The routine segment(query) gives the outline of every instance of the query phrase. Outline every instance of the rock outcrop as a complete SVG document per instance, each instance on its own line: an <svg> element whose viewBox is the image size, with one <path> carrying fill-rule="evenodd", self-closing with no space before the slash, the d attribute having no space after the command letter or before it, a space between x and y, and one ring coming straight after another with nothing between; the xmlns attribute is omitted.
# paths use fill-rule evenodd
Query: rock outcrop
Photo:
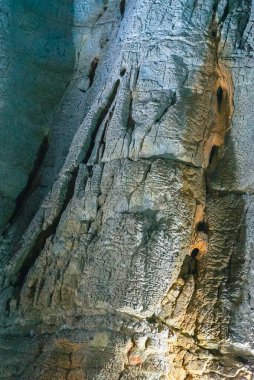
<svg viewBox="0 0 254 380"><path fill-rule="evenodd" d="M70 1L64 4L60 0L53 3L11 0L3 5L2 30L5 41L3 103L7 110L3 114L0 200L1 218L0 379L166 380L253 379L254 369L253 264L254 190L253 122L254 98L252 92L254 73L253 48L253 3L249 0L186 0L182 1L146 0Z"/></svg>

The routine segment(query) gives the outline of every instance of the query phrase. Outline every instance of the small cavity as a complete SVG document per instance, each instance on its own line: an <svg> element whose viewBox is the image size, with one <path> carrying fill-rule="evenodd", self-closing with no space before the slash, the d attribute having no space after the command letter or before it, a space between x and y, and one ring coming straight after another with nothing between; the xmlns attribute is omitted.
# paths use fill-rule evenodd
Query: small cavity
<svg viewBox="0 0 254 380"><path fill-rule="evenodd" d="M247 357L238 356L235 358L241 362L241 363L245 364L245 365L249 363L249 361Z"/></svg>
<svg viewBox="0 0 254 380"><path fill-rule="evenodd" d="M126 69L124 68L120 71L120 75L121 77L125 75L126 71Z"/></svg>
<svg viewBox="0 0 254 380"><path fill-rule="evenodd" d="M208 349L208 350L212 355L217 356L221 356L221 354L219 350L217 349Z"/></svg>
<svg viewBox="0 0 254 380"><path fill-rule="evenodd" d="M214 1L214 3L212 7L213 13L216 13L218 8L218 0Z"/></svg>
<svg viewBox="0 0 254 380"><path fill-rule="evenodd" d="M194 248L191 253L191 257L195 259L197 258L195 257L197 257L199 253L199 249L198 248Z"/></svg>
<svg viewBox="0 0 254 380"><path fill-rule="evenodd" d="M219 148L218 146L214 145L211 150L209 158L209 165L213 162L214 158L218 156L218 152Z"/></svg>
<svg viewBox="0 0 254 380"><path fill-rule="evenodd" d="M120 3L120 12L121 16L123 16L125 11L125 0L121 0Z"/></svg>
<svg viewBox="0 0 254 380"><path fill-rule="evenodd" d="M212 30L211 34L213 38L216 38L217 36L217 30Z"/></svg>
<svg viewBox="0 0 254 380"><path fill-rule="evenodd" d="M100 60L96 57L95 57L92 62L90 66L88 77L89 79L89 89L92 86L94 79L96 71L99 61Z"/></svg>
<svg viewBox="0 0 254 380"><path fill-rule="evenodd" d="M155 324L157 323L157 320L155 315L154 313L151 317L147 317L146 319L148 323Z"/></svg>
<svg viewBox="0 0 254 380"><path fill-rule="evenodd" d="M222 103L223 99L223 90L221 86L219 86L217 90L217 99L218 111L221 112Z"/></svg>
<svg viewBox="0 0 254 380"><path fill-rule="evenodd" d="M208 224L206 222L202 221L198 223L196 227L196 230L199 232L203 232L207 234L208 234Z"/></svg>

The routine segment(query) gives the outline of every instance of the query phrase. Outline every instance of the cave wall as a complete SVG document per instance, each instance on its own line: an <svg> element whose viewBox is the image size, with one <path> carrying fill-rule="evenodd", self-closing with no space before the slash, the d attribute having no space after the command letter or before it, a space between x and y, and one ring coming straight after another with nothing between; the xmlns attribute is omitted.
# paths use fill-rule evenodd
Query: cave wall
<svg viewBox="0 0 254 380"><path fill-rule="evenodd" d="M27 225L52 184L54 178L64 161L73 137L89 107L90 97L87 93L91 92L90 83L93 76L93 61L99 61L106 48L109 38L113 33L118 21L114 14L114 1L107 5L105 1L85 2L79 0L46 2L47 1L10 0L1 2L1 40L2 104L0 136L1 140L1 172L0 193L1 204L0 227L2 231L9 220L24 211L24 204L29 192L29 203L26 207L26 216L21 223ZM115 17L110 22L103 22L103 15L107 10L109 19Z"/></svg>
<svg viewBox="0 0 254 380"><path fill-rule="evenodd" d="M253 226L253 94L253 6L251 1L202 1L122 0L109 2L85 1L73 5L72 42L75 52L71 78L59 98L52 96L57 105L48 133L48 149L32 179L33 189L29 185L14 215L4 230L1 245L1 291L0 378L42 379L131 380L249 379L253 377ZM54 82L37 64L38 73L46 76L52 87ZM57 50L53 42L51 54Z"/></svg>

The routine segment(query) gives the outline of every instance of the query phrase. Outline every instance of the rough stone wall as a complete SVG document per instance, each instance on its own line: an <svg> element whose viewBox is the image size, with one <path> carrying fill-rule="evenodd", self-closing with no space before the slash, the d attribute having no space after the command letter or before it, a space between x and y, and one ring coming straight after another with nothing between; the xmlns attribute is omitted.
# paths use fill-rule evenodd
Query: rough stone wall
<svg viewBox="0 0 254 380"><path fill-rule="evenodd" d="M253 3L248 0L177 0L84 1L73 3L72 43L75 48L75 61L65 90L53 84L62 98L53 97L57 107L48 127L48 149L39 163L2 235L1 248L1 282L0 379L133 380L252 379L254 374L253 337L253 241L254 203L253 199L254 157L252 153L254 100L252 90L254 74L253 49ZM48 69L43 74L37 61L38 75L48 76ZM14 209L11 205L4 215L11 215ZM26 17L30 2L24 2ZM55 2L55 9L61 10L60 2ZM57 50L54 41L50 53ZM12 140L7 141L15 150Z"/></svg>

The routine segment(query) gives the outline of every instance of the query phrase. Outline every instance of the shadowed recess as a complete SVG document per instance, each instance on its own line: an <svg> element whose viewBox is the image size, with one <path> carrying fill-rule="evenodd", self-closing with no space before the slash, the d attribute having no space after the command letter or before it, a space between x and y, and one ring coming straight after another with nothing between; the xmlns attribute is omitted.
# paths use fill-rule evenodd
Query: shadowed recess
<svg viewBox="0 0 254 380"><path fill-rule="evenodd" d="M1 106L0 138L1 142L0 161L0 172L2 179L0 183L0 195L12 199L12 206L8 210L8 216L0 215L0 229L11 216L15 207L15 201L18 196L16 207L24 201L25 189L34 175L35 167L38 171L38 158L41 154L40 149L43 143L43 139L49 134L52 120L57 107L65 89L71 77L75 63L75 47L73 41L73 1L64 2L57 0L52 3L36 0L8 0L5 4L6 10L4 23L7 27L5 42L6 47L11 53L4 73L2 97L7 99ZM0 196L0 208L2 207Z"/></svg>

